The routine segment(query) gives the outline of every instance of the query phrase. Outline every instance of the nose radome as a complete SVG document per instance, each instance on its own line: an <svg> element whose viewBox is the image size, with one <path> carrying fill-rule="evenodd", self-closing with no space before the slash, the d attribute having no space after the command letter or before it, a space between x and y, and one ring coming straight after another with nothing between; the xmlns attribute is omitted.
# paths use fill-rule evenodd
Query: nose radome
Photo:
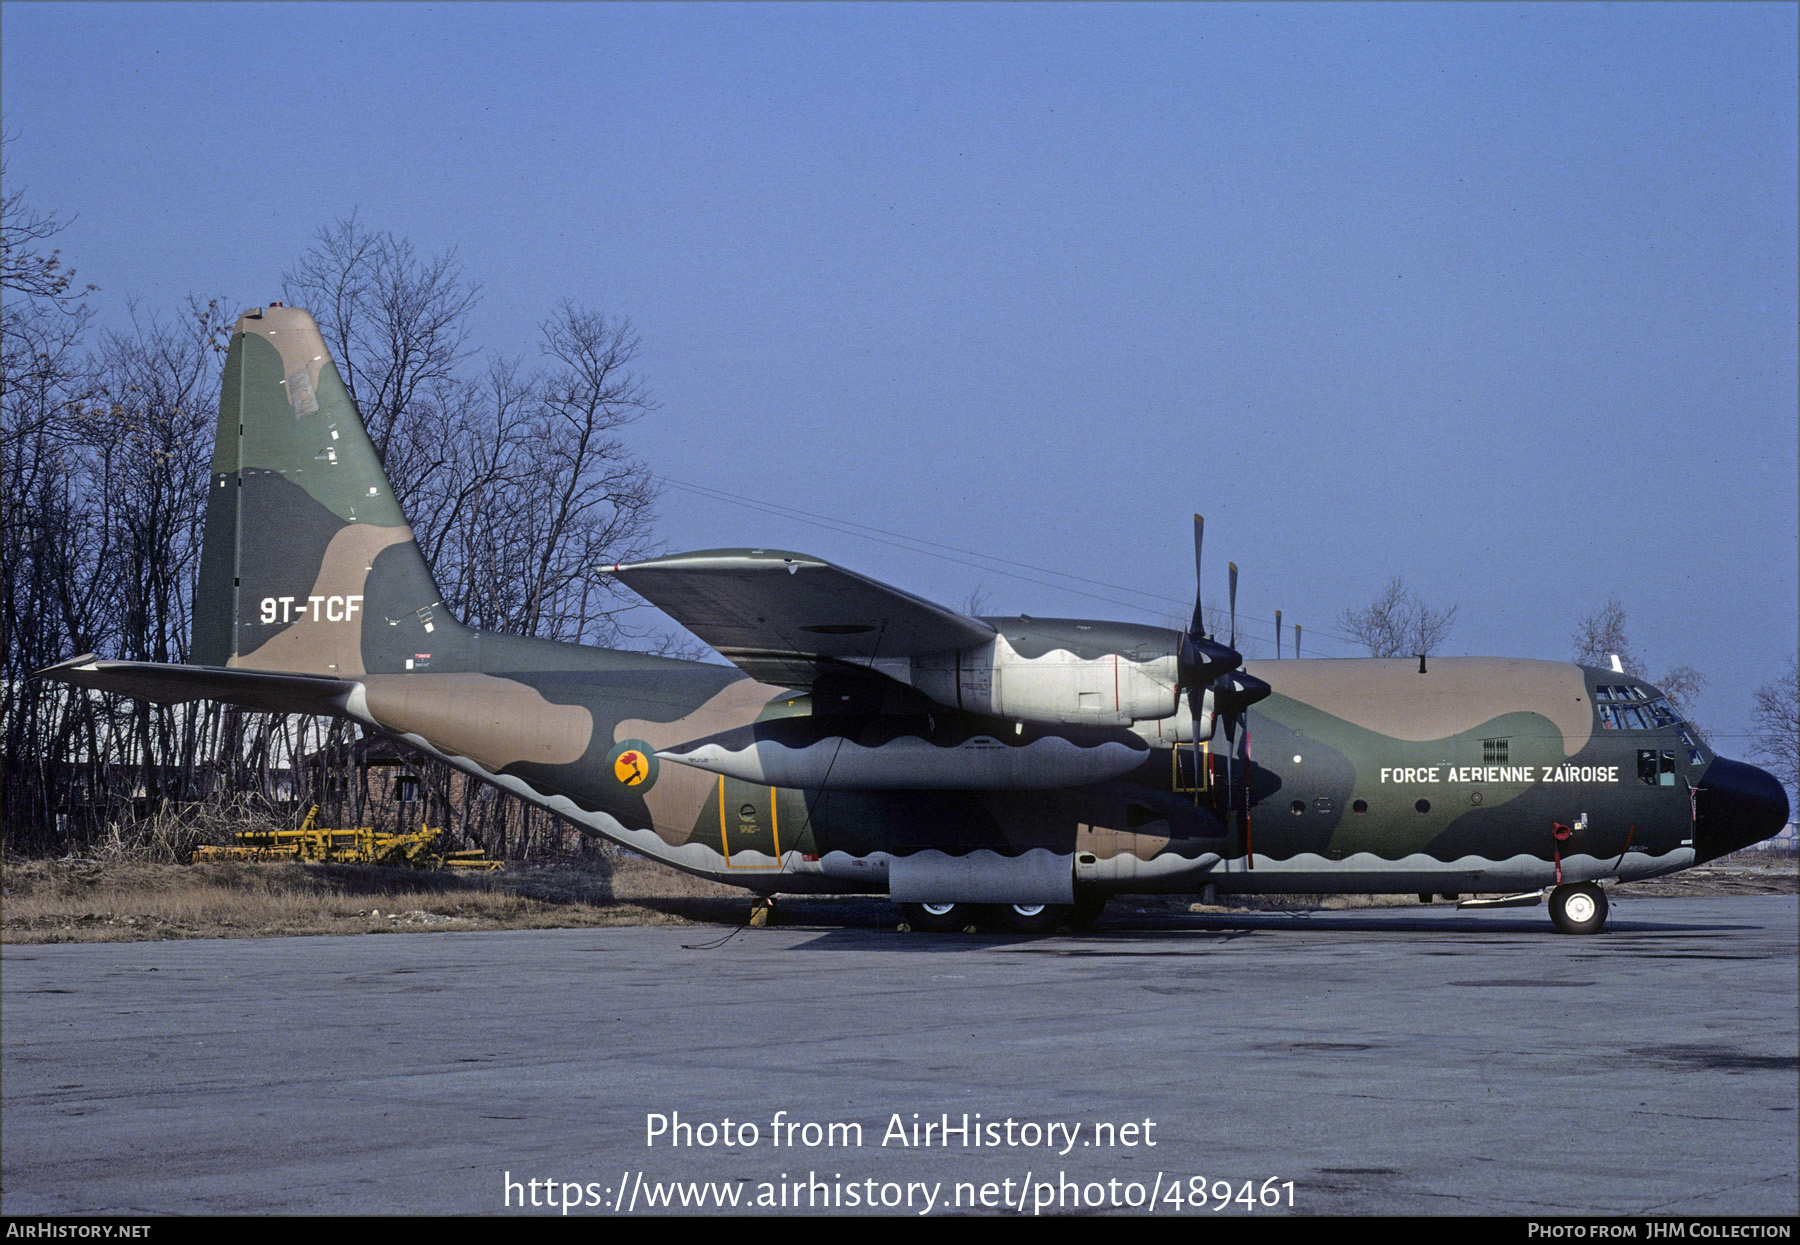
<svg viewBox="0 0 1800 1245"><path fill-rule="evenodd" d="M1784 827L1790 810L1786 793L1779 781L1759 767L1718 757L1706 768L1697 787L1695 841L1696 863L1707 861L1771 837Z"/></svg>

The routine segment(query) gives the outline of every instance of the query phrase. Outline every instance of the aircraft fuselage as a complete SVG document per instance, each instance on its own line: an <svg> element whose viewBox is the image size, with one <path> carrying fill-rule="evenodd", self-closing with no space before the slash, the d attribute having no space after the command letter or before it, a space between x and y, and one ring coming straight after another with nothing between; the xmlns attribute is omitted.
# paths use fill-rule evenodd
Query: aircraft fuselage
<svg viewBox="0 0 1800 1245"><path fill-rule="evenodd" d="M1696 863L1696 795L1716 758L1652 688L1627 676L1560 663L1484 659L1372 660L1313 659L1247 663L1275 692L1245 712L1240 739L1196 743L1143 739L1127 772L1087 783L1014 789L873 789L832 783L829 758L851 750L872 766L886 753L1010 758L1053 743L1076 754L1134 734L1122 728L1059 727L941 708L908 716L818 704L815 695L761 684L725 667L486 637L577 668L456 673L364 676L366 691L345 706L357 718L565 814L587 828L684 869L763 892L886 892L898 860L936 860L932 878L955 876L957 862L977 862L993 884L969 894L1037 893L1033 879L1058 873L1090 892L1175 890L1489 893L1611 878L1632 881ZM810 787L750 780L675 760L684 743L753 729L823 755Z"/></svg>

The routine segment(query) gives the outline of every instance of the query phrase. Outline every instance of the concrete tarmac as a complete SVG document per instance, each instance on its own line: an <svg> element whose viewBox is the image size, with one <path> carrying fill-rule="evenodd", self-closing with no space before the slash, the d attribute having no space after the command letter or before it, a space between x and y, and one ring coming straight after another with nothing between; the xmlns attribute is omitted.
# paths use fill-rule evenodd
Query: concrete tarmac
<svg viewBox="0 0 1800 1245"><path fill-rule="evenodd" d="M894 1213L1167 1212L1244 1212L1245 1181L1260 1213L1610 1215L1792 1214L1799 1210L1797 898L1618 899L1601 937L1558 936L1541 909L1456 912L1447 907L1111 920L1088 936L1033 939L808 926L728 931L680 927L6 947L0 962L0 1209L9 1214L504 1213L553 1214L566 1198L584 1214L681 1210L683 1194L751 1213L878 1208ZM974 1127L914 1146L916 1123Z"/></svg>

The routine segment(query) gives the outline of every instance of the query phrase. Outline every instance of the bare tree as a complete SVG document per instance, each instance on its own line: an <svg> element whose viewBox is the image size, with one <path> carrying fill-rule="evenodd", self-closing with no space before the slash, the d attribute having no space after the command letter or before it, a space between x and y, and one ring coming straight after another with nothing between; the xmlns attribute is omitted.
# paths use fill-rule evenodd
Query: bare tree
<svg viewBox="0 0 1800 1245"><path fill-rule="evenodd" d="M1610 670L1615 655L1626 674L1653 683L1694 730L1704 738L1707 732L1694 721L1694 712L1708 682L1706 676L1690 665L1678 664L1667 669L1661 678L1651 678L1647 665L1633 647L1628 634L1626 613L1617 596L1613 596L1579 621L1571 639L1572 659L1578 664Z"/></svg>
<svg viewBox="0 0 1800 1245"><path fill-rule="evenodd" d="M1338 624L1365 645L1372 657L1397 657L1433 654L1449 638L1459 606L1432 607L1406 588L1401 577L1395 575L1368 608L1360 610L1345 609Z"/></svg>
<svg viewBox="0 0 1800 1245"><path fill-rule="evenodd" d="M1616 655L1626 672L1642 677L1642 664L1631 647L1626 628L1626 612L1617 597L1613 596L1579 621L1571 640L1572 658L1577 664L1608 668L1612 656Z"/></svg>
<svg viewBox="0 0 1800 1245"><path fill-rule="evenodd" d="M119 573L109 578L119 611L117 656L130 660L184 662L191 628L192 583L197 572L210 463L194 449L205 444L217 418L220 362L228 343L229 326L220 320L220 299L204 303L191 297L184 313L171 320L132 306L133 332L107 334L95 365L96 395L76 414L89 444L106 447L110 475L107 514Z"/></svg>
<svg viewBox="0 0 1800 1245"><path fill-rule="evenodd" d="M97 288L91 285L72 296L69 292L75 272L63 267L59 250L43 254L42 245L68 227L69 222L32 208L26 201L24 188L12 188L0 200L0 288L23 295L29 300L72 312L78 310L78 298ZM7 155L0 154L0 182L11 186ZM12 134L0 135L0 153L12 141Z"/></svg>
<svg viewBox="0 0 1800 1245"><path fill-rule="evenodd" d="M550 364L541 383L540 412L534 442L537 487L547 489L540 500L536 555L529 564L526 630L569 640L591 635L611 643L618 637L617 615L636 599L619 600L616 581L594 577L594 565L638 559L651 549L650 523L658 491L644 466L630 456L618 434L627 425L655 407L640 379L627 370L639 350L639 341L628 321L612 319L567 303L542 325L544 355Z"/></svg>
<svg viewBox="0 0 1800 1245"><path fill-rule="evenodd" d="M27 678L30 672L68 655L95 638L94 609L97 593L88 573L100 538L84 469L88 452L70 425L70 415L91 388L83 352L89 316L56 252L44 254L41 245L65 228L66 222L31 208L4 170L0 155L0 173L9 188L0 206L0 418L0 823L10 847L52 848L58 804L72 799L76 787L58 767L93 739L94 723L81 702Z"/></svg>
<svg viewBox="0 0 1800 1245"><path fill-rule="evenodd" d="M366 230L353 214L319 230L312 246L283 277L284 296L293 304L307 308L317 320L403 506L409 505L439 460L425 448L437 444L429 430L443 422L444 405L459 391L458 368L469 356L467 316L479 299L479 287L467 280L453 250L428 258L419 257L412 243L391 233Z"/></svg>
<svg viewBox="0 0 1800 1245"><path fill-rule="evenodd" d="M1669 668L1655 684L1681 716L1692 722L1699 698L1707 685L1708 679L1692 666L1681 664Z"/></svg>
<svg viewBox="0 0 1800 1245"><path fill-rule="evenodd" d="M1775 679L1755 690L1756 706L1753 712L1754 754L1769 763L1770 770L1790 792L1790 800L1800 786L1800 658L1790 657L1787 670Z"/></svg>

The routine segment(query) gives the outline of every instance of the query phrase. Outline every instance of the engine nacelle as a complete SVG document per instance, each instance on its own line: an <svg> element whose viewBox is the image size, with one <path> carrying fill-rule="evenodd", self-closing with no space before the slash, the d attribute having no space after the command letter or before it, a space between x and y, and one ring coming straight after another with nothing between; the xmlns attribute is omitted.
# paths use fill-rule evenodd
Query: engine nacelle
<svg viewBox="0 0 1800 1245"><path fill-rule="evenodd" d="M903 680L940 704L974 713L1032 722L1124 727L1171 717L1179 710L1176 646L1180 636L1164 629L1127 624L1022 618L991 620L999 634L981 647L911 658ZM901 677L897 669L877 661L876 668Z"/></svg>
<svg viewBox="0 0 1800 1245"><path fill-rule="evenodd" d="M1180 702L1175 713L1162 719L1137 722L1130 728L1153 748L1164 748L1182 744L1208 741L1212 738L1215 719L1211 708L1212 699L1210 689L1203 697L1203 717L1198 727L1185 700Z"/></svg>

